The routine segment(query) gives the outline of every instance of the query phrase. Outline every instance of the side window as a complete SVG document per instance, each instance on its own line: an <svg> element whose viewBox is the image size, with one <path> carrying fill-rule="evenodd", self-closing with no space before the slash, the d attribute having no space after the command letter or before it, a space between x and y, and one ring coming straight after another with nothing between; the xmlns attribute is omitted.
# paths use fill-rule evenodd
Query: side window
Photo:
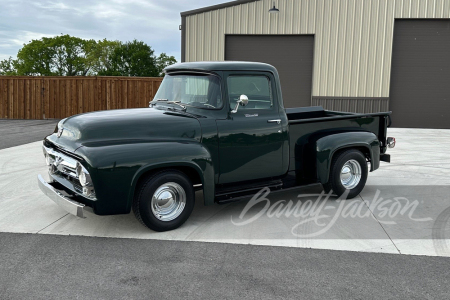
<svg viewBox="0 0 450 300"><path fill-rule="evenodd" d="M259 75L247 75L245 76L237 75L235 76L229 76L227 80L228 92L229 99L231 107L234 108L241 94L243 94L247 96L249 100L248 105L244 107L240 106L239 110L252 109L270 109L273 107L273 103L271 87L269 78L267 76Z"/></svg>

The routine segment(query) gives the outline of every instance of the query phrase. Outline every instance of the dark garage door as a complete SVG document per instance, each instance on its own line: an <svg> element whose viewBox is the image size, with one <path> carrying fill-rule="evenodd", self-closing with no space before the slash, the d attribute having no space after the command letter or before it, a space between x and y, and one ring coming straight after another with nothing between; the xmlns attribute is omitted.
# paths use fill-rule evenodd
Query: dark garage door
<svg viewBox="0 0 450 300"><path fill-rule="evenodd" d="M279 73L285 107L311 106L312 75L313 57L314 37L310 35L227 35L225 43L225 59L236 61L251 61L268 63L276 67Z"/></svg>
<svg viewBox="0 0 450 300"><path fill-rule="evenodd" d="M391 81L390 102L390 108L392 112L393 127L428 128L450 128L450 20L395 20Z"/></svg>

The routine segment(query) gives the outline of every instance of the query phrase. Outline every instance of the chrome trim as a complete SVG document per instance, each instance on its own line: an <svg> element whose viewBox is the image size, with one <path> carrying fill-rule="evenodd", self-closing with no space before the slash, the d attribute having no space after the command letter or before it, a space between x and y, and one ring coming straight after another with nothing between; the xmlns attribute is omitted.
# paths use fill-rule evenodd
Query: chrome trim
<svg viewBox="0 0 450 300"><path fill-rule="evenodd" d="M79 161L61 152L45 146L43 146L43 150L46 157L50 157L52 162L49 166L49 174L51 178L57 181L64 186L69 189L73 192L87 199L92 200L96 200L96 196L90 175L88 171L81 165ZM81 166L82 171L86 174L88 182L86 186L81 185L77 171L77 167ZM85 189L86 193L83 193Z"/></svg>
<svg viewBox="0 0 450 300"><path fill-rule="evenodd" d="M96 197L94 189L91 187L84 187L79 184L79 185L75 184L71 181L64 177L56 174L51 174L49 171L49 176L54 180L62 185L76 194L85 198L93 201L97 200ZM89 194L89 196L84 194L83 192L83 188L88 188Z"/></svg>
<svg viewBox="0 0 450 300"><path fill-rule="evenodd" d="M237 113L239 106L240 105L245 106L247 105L249 101L247 96L243 94L239 97L239 98L236 104L236 105L235 109L230 112L233 113Z"/></svg>
<svg viewBox="0 0 450 300"><path fill-rule="evenodd" d="M396 141L394 137L388 137L386 143L387 141L387 146L390 148L394 148L396 144Z"/></svg>
<svg viewBox="0 0 450 300"><path fill-rule="evenodd" d="M76 178L76 172L77 160L74 159L60 152L54 150L54 149L43 146L44 151L51 157L57 170L72 176Z"/></svg>
<svg viewBox="0 0 450 300"><path fill-rule="evenodd" d="M93 212L91 208L86 206L86 205L70 199L65 196L59 191L50 185L43 179L42 175L38 174L38 185L41 191L59 206L69 213L78 217L82 218L86 218L85 211L89 211Z"/></svg>
<svg viewBox="0 0 450 300"><path fill-rule="evenodd" d="M174 104L180 106L183 110L184 111L186 110L186 106L182 104L181 105L181 101L170 101L167 99L155 99L157 100L153 100L149 103L149 107L151 107L155 106L157 102L161 102L170 104Z"/></svg>
<svg viewBox="0 0 450 300"><path fill-rule="evenodd" d="M359 163L355 160L351 159L344 164L341 170L340 177L341 184L347 189L352 189L356 187L359 183L361 179L362 169Z"/></svg>
<svg viewBox="0 0 450 300"><path fill-rule="evenodd" d="M180 216L184 209L186 205L186 194L184 190L178 183L173 182L169 182L160 186L154 193L151 200L151 209L154 216L160 220L165 222L173 220Z"/></svg>
<svg viewBox="0 0 450 300"><path fill-rule="evenodd" d="M281 119L272 119L274 120L269 120L266 122L270 123L274 123L281 124Z"/></svg>
<svg viewBox="0 0 450 300"><path fill-rule="evenodd" d="M90 175L88 171L78 162L77 161L76 174L76 175L81 186L86 187L92 187L92 180ZM80 178L83 177L80 175L84 175L84 182L83 184L83 180Z"/></svg>

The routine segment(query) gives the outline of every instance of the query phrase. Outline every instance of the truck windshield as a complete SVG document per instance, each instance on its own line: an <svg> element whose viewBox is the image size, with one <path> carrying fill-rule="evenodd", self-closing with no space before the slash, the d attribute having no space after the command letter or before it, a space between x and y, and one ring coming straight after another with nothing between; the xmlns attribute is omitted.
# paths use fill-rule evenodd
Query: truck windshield
<svg viewBox="0 0 450 300"><path fill-rule="evenodd" d="M204 75L178 74L176 75L166 75L163 80L153 100L175 101L183 105L209 109L217 109L223 106L221 92L219 77L212 75Z"/></svg>

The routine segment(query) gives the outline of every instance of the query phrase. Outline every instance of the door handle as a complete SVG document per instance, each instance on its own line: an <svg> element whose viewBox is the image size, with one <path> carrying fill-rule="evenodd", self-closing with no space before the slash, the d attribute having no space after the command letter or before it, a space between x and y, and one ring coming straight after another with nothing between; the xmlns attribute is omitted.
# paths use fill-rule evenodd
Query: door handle
<svg viewBox="0 0 450 300"><path fill-rule="evenodd" d="M270 123L274 123L281 124L281 119L271 119L273 120L269 120L266 122Z"/></svg>

